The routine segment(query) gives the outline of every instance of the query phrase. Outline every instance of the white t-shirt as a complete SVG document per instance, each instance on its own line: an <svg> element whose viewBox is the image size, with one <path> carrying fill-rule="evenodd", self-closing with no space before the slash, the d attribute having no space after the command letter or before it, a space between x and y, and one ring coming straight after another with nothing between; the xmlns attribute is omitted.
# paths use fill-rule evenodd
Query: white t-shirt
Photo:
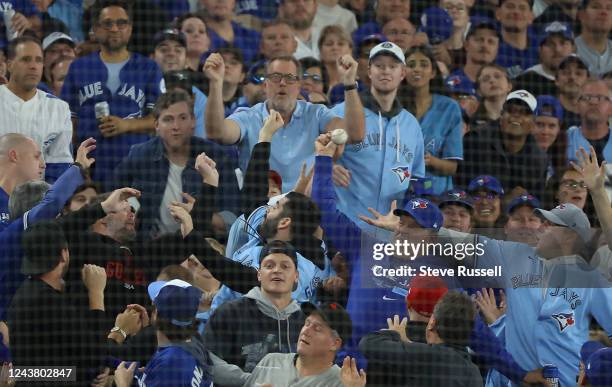
<svg viewBox="0 0 612 387"><path fill-rule="evenodd" d="M337 25L342 27L347 32L350 34L358 27L355 14L351 11L338 5L331 7L319 3L315 17L312 24L313 30L317 30L317 36L327 25Z"/></svg>
<svg viewBox="0 0 612 387"><path fill-rule="evenodd" d="M70 163L74 161L71 150L72 130L72 123L68 104L62 100L41 90L37 90L36 95L28 101L24 101L19 97L11 92L6 85L1 85L0 90L0 135L8 133L20 133L33 139L39 146L47 163Z"/></svg>
<svg viewBox="0 0 612 387"><path fill-rule="evenodd" d="M296 36L297 47L295 52L294 57L299 60L306 57L314 57L315 59L319 59L319 51L318 47L319 31L312 28L311 38L309 42L304 42Z"/></svg>
<svg viewBox="0 0 612 387"><path fill-rule="evenodd" d="M170 164L167 182L160 207L160 217L158 221L158 229L160 234L171 233L178 231L180 229L180 225L176 222L170 213L168 206L172 201L182 202L182 195L181 197L182 189L182 173L185 167L174 164L171 161Z"/></svg>

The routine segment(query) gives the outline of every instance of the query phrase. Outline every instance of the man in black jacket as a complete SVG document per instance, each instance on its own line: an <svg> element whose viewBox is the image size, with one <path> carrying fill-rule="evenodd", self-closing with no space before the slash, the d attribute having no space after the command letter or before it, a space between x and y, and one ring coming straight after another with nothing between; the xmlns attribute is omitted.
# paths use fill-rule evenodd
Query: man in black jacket
<svg viewBox="0 0 612 387"><path fill-rule="evenodd" d="M470 181L480 175L490 175L498 178L510 196L527 191L536 196L541 196L545 181L547 162L547 156L537 145L531 133L534 123L533 115L537 104L536 99L528 92L524 90L517 90L508 95L504 104L500 120L478 131L473 131L464 136L464 160L459 166L455 181L457 185L467 187Z"/></svg>
<svg viewBox="0 0 612 387"><path fill-rule="evenodd" d="M360 349L369 361L385 362L390 366L394 366L394 372L400 374L396 385L385 382L385 386L399 386L416 385L420 387L449 386L458 386L473 387L482 386L483 382L477 367L472 363L466 349L476 316L476 307L468 295L453 290L442 297L435 307L426 329L427 344L410 341L406 336L406 317L401 322L398 315L388 319L389 329L366 335L360 342Z"/></svg>

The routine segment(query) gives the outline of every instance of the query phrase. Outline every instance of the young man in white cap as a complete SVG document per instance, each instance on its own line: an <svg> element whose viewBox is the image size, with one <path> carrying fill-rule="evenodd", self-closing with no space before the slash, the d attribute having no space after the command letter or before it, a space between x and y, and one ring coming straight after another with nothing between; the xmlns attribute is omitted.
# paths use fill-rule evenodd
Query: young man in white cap
<svg viewBox="0 0 612 387"><path fill-rule="evenodd" d="M531 134L534 123L533 115L537 105L535 97L526 90L517 90L510 93L506 98L499 123L495 122L477 132L470 132L464 138L464 160L459 166L456 178L458 185L467 185L470 180L479 175L490 175L498 177L509 195L526 191L540 197L546 181L547 156L537 145Z"/></svg>
<svg viewBox="0 0 612 387"><path fill-rule="evenodd" d="M375 233L377 229L358 219L358 215L368 213L368 207L382 213L387 213L393 200L402 200L412 178L425 176L424 150L423 137L419 123L413 115L403 108L396 97L398 89L405 76L405 57L400 47L390 42L382 42L370 50L368 75L371 81L370 89L359 93L364 107L366 132L363 141L347 146L335 169L335 174L344 176L343 182L336 188L339 209L364 230ZM333 112L343 118L347 113L345 102L334 107Z"/></svg>
<svg viewBox="0 0 612 387"><path fill-rule="evenodd" d="M130 386L135 376L139 386L159 386L164 385L200 387L209 386L211 381L210 364L207 352L202 341L195 336L197 323L195 318L202 294L200 290L181 280L175 279L170 281L158 281L151 283L148 287L149 296L153 302L154 308L152 315L152 321L157 330L158 349L146 366L143 373L138 373L134 376L136 363L132 363L126 370L126 363L121 363L115 372L115 382L118 387Z"/></svg>

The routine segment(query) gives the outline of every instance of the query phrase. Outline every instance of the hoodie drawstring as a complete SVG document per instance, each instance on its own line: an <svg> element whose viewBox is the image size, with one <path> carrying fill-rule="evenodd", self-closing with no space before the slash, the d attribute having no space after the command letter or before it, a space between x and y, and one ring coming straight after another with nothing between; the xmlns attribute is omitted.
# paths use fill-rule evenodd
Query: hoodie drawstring
<svg viewBox="0 0 612 387"><path fill-rule="evenodd" d="M277 309L277 314L278 318L277 318L278 336L278 351L282 351L281 334L280 320L281 316Z"/></svg>
<svg viewBox="0 0 612 387"><path fill-rule="evenodd" d="M290 329L290 321L288 317L287 319L287 328L286 332L287 336L287 340L289 348L289 353L293 353L291 346L291 342L289 333Z"/></svg>

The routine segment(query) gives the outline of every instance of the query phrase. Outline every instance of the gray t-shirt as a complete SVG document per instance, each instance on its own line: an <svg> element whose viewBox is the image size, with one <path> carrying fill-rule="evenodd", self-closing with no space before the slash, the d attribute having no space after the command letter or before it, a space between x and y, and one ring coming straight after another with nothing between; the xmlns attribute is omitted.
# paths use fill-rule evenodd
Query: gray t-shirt
<svg viewBox="0 0 612 387"><path fill-rule="evenodd" d="M181 176L185 167L174 164L170 161L169 172L167 182L159 210L160 215L157 222L158 230L160 234L177 232L180 228L180 225L176 222L170 213L168 206L172 201L182 202L182 181Z"/></svg>
<svg viewBox="0 0 612 387"><path fill-rule="evenodd" d="M343 387L340 377L341 370L337 365L333 365L326 371L320 374L306 377L300 377L294 363L297 359L297 354L293 353L286 354L280 353L270 353L265 356L257 365L244 385L244 387L255 387L268 383L274 386L299 387Z"/></svg>
<svg viewBox="0 0 612 387"><path fill-rule="evenodd" d="M590 73L599 77L612 70L612 40L608 40L606 49L603 53L599 53L587 46L581 35L575 39L576 51L577 55L586 63L589 68Z"/></svg>

